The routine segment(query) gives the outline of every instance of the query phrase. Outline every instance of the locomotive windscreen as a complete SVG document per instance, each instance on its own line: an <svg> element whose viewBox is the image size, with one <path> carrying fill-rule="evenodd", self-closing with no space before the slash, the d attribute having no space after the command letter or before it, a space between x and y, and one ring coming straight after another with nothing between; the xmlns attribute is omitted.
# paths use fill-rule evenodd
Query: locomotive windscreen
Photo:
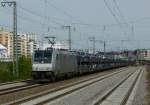
<svg viewBox="0 0 150 105"><path fill-rule="evenodd" d="M43 50L45 51L41 50L43 51L39 50L37 51L35 51L34 56L34 63L51 63L52 57L52 51L50 50Z"/></svg>

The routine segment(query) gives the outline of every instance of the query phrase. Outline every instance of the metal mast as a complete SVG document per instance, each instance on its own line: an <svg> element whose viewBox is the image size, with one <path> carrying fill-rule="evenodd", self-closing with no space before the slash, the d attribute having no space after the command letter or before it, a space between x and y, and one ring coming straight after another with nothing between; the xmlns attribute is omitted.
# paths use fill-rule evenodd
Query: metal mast
<svg viewBox="0 0 150 105"><path fill-rule="evenodd" d="M5 2L1 2L1 4L4 8L7 3L9 7L10 5L10 7L13 6L13 75L19 76L17 75L19 75L18 68L18 54L17 50L18 52L17 45L17 5L16 1L3 1Z"/></svg>
<svg viewBox="0 0 150 105"><path fill-rule="evenodd" d="M95 54L95 44L96 40L94 36L93 37L89 37L89 40L93 42L93 54Z"/></svg>
<svg viewBox="0 0 150 105"><path fill-rule="evenodd" d="M105 58L106 50L106 42L101 40L96 40L96 38L94 37L89 37L89 40L93 42L93 54L95 54L95 43L98 42L103 43L103 46L104 56Z"/></svg>
<svg viewBox="0 0 150 105"><path fill-rule="evenodd" d="M73 49L71 47L72 40L71 39L71 26L64 26L62 27L68 29L68 38L69 50Z"/></svg>

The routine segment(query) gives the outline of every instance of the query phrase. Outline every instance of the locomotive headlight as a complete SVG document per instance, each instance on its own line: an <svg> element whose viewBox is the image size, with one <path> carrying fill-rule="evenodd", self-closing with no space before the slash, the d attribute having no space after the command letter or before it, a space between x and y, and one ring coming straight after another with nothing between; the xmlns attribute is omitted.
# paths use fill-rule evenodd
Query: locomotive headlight
<svg viewBox="0 0 150 105"><path fill-rule="evenodd" d="M52 69L49 67L47 67L46 70L49 71Z"/></svg>
<svg viewBox="0 0 150 105"><path fill-rule="evenodd" d="M33 71L38 71L38 68L37 67L33 67Z"/></svg>
<svg viewBox="0 0 150 105"><path fill-rule="evenodd" d="M34 66L32 69L34 72L36 70Z"/></svg>

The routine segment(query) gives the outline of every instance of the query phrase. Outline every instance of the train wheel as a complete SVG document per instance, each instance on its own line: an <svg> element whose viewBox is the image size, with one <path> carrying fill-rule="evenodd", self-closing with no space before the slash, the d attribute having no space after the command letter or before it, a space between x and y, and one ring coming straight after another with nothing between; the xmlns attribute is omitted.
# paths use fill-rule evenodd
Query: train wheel
<svg viewBox="0 0 150 105"><path fill-rule="evenodd" d="M67 74L67 79L72 78L73 77L73 73L72 72Z"/></svg>
<svg viewBox="0 0 150 105"><path fill-rule="evenodd" d="M54 75L52 75L50 79L51 79L51 82L55 82L56 80L56 76Z"/></svg>

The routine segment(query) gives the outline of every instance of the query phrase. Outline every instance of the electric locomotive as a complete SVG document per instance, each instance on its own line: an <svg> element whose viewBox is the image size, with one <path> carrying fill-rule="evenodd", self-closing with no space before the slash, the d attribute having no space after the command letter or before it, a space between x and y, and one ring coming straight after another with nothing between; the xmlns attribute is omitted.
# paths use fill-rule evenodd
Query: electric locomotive
<svg viewBox="0 0 150 105"><path fill-rule="evenodd" d="M34 80L54 80L57 78L55 77L70 75L75 74L77 71L77 58L75 53L74 52L70 52L65 50L53 49L49 49L45 50L37 50L34 52L32 68L32 76Z"/></svg>
<svg viewBox="0 0 150 105"><path fill-rule="evenodd" d="M106 58L102 58L101 55L97 54L91 54L83 52L70 51L66 50L59 49L55 49L49 48L51 49L41 50L36 50L33 55L32 68L32 76L34 80L43 81L54 81L58 78L63 77L73 76L76 75L80 75L80 74L92 72L104 69L107 69L119 67L128 65L129 63L130 62L118 59Z"/></svg>

